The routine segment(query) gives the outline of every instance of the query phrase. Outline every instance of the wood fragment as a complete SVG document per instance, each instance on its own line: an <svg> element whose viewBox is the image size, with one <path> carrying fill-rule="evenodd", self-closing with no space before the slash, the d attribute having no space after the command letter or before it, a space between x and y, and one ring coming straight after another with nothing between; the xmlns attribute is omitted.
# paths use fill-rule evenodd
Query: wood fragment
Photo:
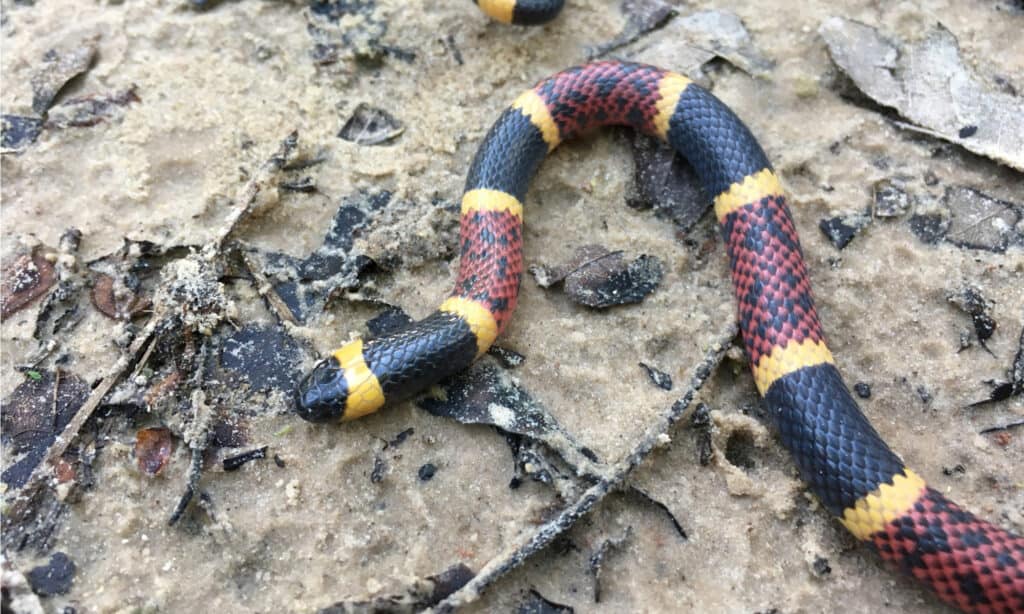
<svg viewBox="0 0 1024 614"><path fill-rule="evenodd" d="M521 536L507 549L487 562L471 581L428 611L440 614L446 614L477 600L488 587L543 549L557 537L574 525L577 520L589 512L610 492L618 488L631 473L659 443L664 435L679 421L690 406L698 392L716 370L730 347L738 329L733 321L720 333L702 361L691 371L688 388L682 397L656 419L639 439L630 453L609 468L608 472L553 518Z"/></svg>

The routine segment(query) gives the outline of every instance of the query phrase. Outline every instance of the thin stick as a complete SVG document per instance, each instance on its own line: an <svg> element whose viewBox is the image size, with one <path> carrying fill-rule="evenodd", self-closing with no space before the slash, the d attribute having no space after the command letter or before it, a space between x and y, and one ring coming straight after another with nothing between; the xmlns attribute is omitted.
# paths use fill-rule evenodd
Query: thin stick
<svg viewBox="0 0 1024 614"><path fill-rule="evenodd" d="M639 440L633 450L613 466L609 472L554 518L538 527L504 552L494 557L464 586L428 611L443 614L449 613L478 599L485 590L499 579L544 548L591 510L610 492L621 485L629 475L659 443L664 435L678 422L689 407L697 393L717 369L737 332L736 324L731 322L692 372L689 387L682 397L660 415Z"/></svg>

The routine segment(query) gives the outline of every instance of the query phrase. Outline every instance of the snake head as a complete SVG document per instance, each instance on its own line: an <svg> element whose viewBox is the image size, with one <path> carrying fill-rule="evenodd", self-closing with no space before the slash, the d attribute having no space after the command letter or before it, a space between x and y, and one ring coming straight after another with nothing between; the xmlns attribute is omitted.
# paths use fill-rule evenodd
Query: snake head
<svg viewBox="0 0 1024 614"><path fill-rule="evenodd" d="M301 382L296 389L295 395L296 413L305 420L312 422L324 422L340 420L345 412L348 392L344 371L336 358L330 357L317 364L314 368Z"/></svg>

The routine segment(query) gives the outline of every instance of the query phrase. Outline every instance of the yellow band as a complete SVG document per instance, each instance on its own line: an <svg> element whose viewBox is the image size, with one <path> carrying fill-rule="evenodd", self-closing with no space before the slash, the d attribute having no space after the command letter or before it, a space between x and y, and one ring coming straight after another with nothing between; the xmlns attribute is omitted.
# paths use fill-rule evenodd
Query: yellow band
<svg viewBox="0 0 1024 614"><path fill-rule="evenodd" d="M658 83L659 99L656 105L657 112L653 120L657 133L661 138L666 139L670 127L669 124L682 94L691 82L687 77L674 73L666 73Z"/></svg>
<svg viewBox="0 0 1024 614"><path fill-rule="evenodd" d="M513 19L513 11L517 0L477 0L478 7L486 14L492 18L502 23L511 23Z"/></svg>
<svg viewBox="0 0 1024 614"><path fill-rule="evenodd" d="M905 515L919 499L926 486L925 480L908 469L904 469L904 474L894 475L892 484L884 484L856 502L854 507L846 508L840 521L853 535L862 540L867 540L875 533L884 529L892 521Z"/></svg>
<svg viewBox="0 0 1024 614"><path fill-rule="evenodd" d="M385 404L384 394L380 382L367 365L363 356L363 340L355 340L343 346L334 352L334 356L343 371L347 386L348 395L342 420L346 421L358 418L378 410Z"/></svg>
<svg viewBox="0 0 1024 614"><path fill-rule="evenodd" d="M549 151L553 150L560 142L560 136L558 128L552 118L545 102L535 91L531 89L521 94L512 104L512 108L518 109L529 118L532 124L540 131Z"/></svg>
<svg viewBox="0 0 1024 614"><path fill-rule="evenodd" d="M716 196L714 200L714 207L717 218L721 222L730 213L748 204L759 201L763 198L770 196L778 198L784 196L784 191L777 176L770 169L764 169L746 177L740 182L732 184L729 189Z"/></svg>
<svg viewBox="0 0 1024 614"><path fill-rule="evenodd" d="M478 356L485 353L497 337L498 331L497 324L491 312L482 304L466 298L453 296L444 301L438 310L456 314L467 322L477 341Z"/></svg>
<svg viewBox="0 0 1024 614"><path fill-rule="evenodd" d="M461 205L461 214L465 215L477 211L507 211L522 220L523 209L522 205L515 196L499 190L485 189L475 189L464 192Z"/></svg>
<svg viewBox="0 0 1024 614"><path fill-rule="evenodd" d="M775 346L770 353L760 357L757 364L753 366L754 379L760 394L764 396L772 384L780 378L801 368L823 364L834 364L833 356L823 341L816 342L806 338L801 342L789 342L786 346Z"/></svg>

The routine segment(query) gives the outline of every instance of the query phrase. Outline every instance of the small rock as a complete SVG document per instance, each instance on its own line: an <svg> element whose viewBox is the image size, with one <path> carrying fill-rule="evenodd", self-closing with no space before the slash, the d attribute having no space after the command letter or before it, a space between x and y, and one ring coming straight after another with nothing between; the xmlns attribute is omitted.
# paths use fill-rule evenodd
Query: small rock
<svg viewBox="0 0 1024 614"><path fill-rule="evenodd" d="M437 467L431 463L426 463L419 468L418 473L418 478L424 482L429 481L433 478L437 471Z"/></svg>
<svg viewBox="0 0 1024 614"><path fill-rule="evenodd" d="M862 399L867 399L871 397L871 389L870 385L864 382L857 382L854 386L854 390L858 397Z"/></svg>

